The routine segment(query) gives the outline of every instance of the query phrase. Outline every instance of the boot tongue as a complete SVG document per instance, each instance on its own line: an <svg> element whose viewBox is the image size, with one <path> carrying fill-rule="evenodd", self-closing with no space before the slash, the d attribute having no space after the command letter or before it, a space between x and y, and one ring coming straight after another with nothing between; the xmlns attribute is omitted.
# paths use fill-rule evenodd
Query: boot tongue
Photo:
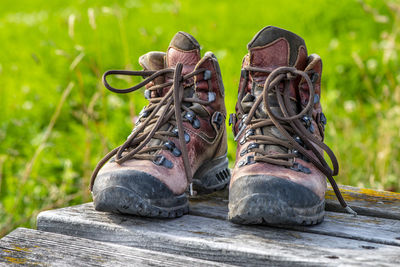
<svg viewBox="0 0 400 267"><path fill-rule="evenodd" d="M145 70L160 70L164 68L165 64L164 62L166 53L164 52L153 51L147 53L143 55L139 58L139 63L143 68Z"/></svg>
<svg viewBox="0 0 400 267"><path fill-rule="evenodd" d="M307 58L307 52L304 40L299 36L286 30L271 26L269 26L264 28L255 35L248 45L248 49L250 53L250 64L251 66L263 68L271 70L281 66L287 66L296 67L297 69L304 70Z"/></svg>
<svg viewBox="0 0 400 267"><path fill-rule="evenodd" d="M175 67L177 63L182 63L184 66L183 70L183 74L186 74L192 71L197 63L199 62L200 58L200 45L194 37L187 33L181 31L177 33L172 39L169 46L167 53L166 58L167 67L171 68Z"/></svg>
<svg viewBox="0 0 400 267"><path fill-rule="evenodd" d="M271 71L279 67L286 66L294 67L300 70L304 70L307 62L307 52L304 40L299 36L286 30L271 26L269 26L264 28L254 36L248 45L249 54L248 63L251 67L255 67L265 69ZM261 91L268 74L260 72L253 72L251 75L252 80L261 87L261 88L255 88ZM295 87L297 87L299 80L298 81L294 81L291 87L291 97L296 98Z"/></svg>
<svg viewBox="0 0 400 267"><path fill-rule="evenodd" d="M161 59L158 61L157 56L153 55L152 60L148 60L148 65L157 68L162 66L162 68L174 68L179 63L183 63L182 75L188 74L193 71L195 67L200 60L200 45L194 37L187 33L180 31L173 37L169 45L167 52L163 54L162 65L161 63ZM184 90L185 97L191 97L193 94L193 88L185 86L193 83L193 78L183 81L184 86ZM163 142L157 139L151 139L147 146L159 145ZM170 87L166 87L157 92L158 96L164 96L170 89ZM163 125L160 129L166 131L171 130L171 126L168 122L167 124ZM163 82L167 82L173 80L173 75L167 75L163 78ZM163 106L157 114L158 116L163 112L164 108Z"/></svg>
<svg viewBox="0 0 400 267"><path fill-rule="evenodd" d="M165 57L166 53L164 52L152 51L142 55L139 59L139 63L143 69L143 70L148 71L155 71L160 70L165 68ZM155 85L161 84L165 82L165 77L163 76L159 76L149 83L146 86L147 89ZM156 97L163 96L164 94L163 90L161 89L157 91L151 91L149 96L146 96L146 93L145 94L146 97Z"/></svg>
<svg viewBox="0 0 400 267"><path fill-rule="evenodd" d="M143 68L145 70L160 70L164 68L174 68L178 62L184 64L182 74L184 75L193 71L200 58L200 46L194 37L187 33L178 31L172 39L168 48L167 53L161 52L150 52L144 55L139 58L139 63ZM160 76L146 86L146 88L169 81L173 78L169 77ZM150 97L162 97L169 91L169 87L152 92Z"/></svg>
<svg viewBox="0 0 400 267"><path fill-rule="evenodd" d="M271 26L267 26L257 33L249 43L248 46L249 54L245 58L242 65L260 68L270 71L272 71L279 67L285 66L294 67L300 70L304 70L307 63L307 52L304 40L299 36L293 33L283 29ZM257 97L262 93L265 81L269 74L262 72L251 72L249 82L248 88L251 89L251 94ZM290 95L293 99L297 99L296 89L301 78L299 78L291 82L290 91ZM276 96L270 96L272 110L277 105ZM263 108L260 106L259 111L261 116L265 116ZM280 113L279 108L277 113Z"/></svg>
<svg viewBox="0 0 400 267"><path fill-rule="evenodd" d="M187 33L180 31L174 35L171 41L168 49L166 55L166 64L167 68L174 68L179 63L183 63L182 76L192 72L201 58L200 55L200 45L194 37ZM194 82L194 77L188 79L183 81L184 93L185 97L192 97L194 93L194 87L192 86ZM167 75L166 80L170 82L173 78L173 75Z"/></svg>

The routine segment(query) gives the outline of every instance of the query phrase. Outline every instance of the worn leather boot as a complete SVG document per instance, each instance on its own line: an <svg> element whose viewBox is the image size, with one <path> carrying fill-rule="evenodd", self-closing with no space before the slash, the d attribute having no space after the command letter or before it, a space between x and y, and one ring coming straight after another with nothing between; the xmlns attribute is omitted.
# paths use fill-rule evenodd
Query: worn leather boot
<svg viewBox="0 0 400 267"><path fill-rule="evenodd" d="M168 218L178 217L188 212L188 200L186 192L202 194L222 189L229 183L230 173L228 167L226 129L225 125L226 111L224 101L224 89L217 58L209 51L201 59L199 43L190 35L179 31L173 38L166 53L158 52L151 52L140 57L139 61L144 71L109 71L104 74L103 81L108 90L118 93L129 93L146 85L145 95L149 102L143 109L133 131L124 144L110 152L97 166L92 176L91 187L95 209L101 211L106 211L152 217ZM116 89L107 83L107 77L114 74L144 76L144 81L135 86L125 89Z"/></svg>
<svg viewBox="0 0 400 267"><path fill-rule="evenodd" d="M279 28L269 26L258 32L248 45L249 52L243 59L236 114L230 115L235 138L238 142L236 160L230 184L229 201L229 218L232 222L240 224L256 224L289 225L296 224L311 225L321 222L324 216L326 177L328 177L342 205L350 212L341 195L332 176L337 174L338 164L332 151L323 143L326 118L322 110L320 100L321 92L320 88L322 65L320 57L315 54L308 56L304 40L293 33ZM330 169L323 156L324 150L331 159L334 169Z"/></svg>

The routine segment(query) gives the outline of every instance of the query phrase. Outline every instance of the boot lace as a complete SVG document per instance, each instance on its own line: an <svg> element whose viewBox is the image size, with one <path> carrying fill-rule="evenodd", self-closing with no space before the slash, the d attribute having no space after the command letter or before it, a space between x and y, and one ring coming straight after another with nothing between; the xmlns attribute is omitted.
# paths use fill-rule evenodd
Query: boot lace
<svg viewBox="0 0 400 267"><path fill-rule="evenodd" d="M157 152L164 150L169 150L174 156L178 157L182 156L185 172L189 185L190 194L193 195L192 182L193 174L191 170L186 144L190 139L189 135L184 131L183 121L190 122L194 128L200 127L200 122L196 117L196 113L190 108L191 104L197 103L201 105L209 105L213 99L207 101L192 97L184 97L183 81L184 82L203 72L203 78L210 76L210 71L204 68L197 69L185 75L182 74L183 64L179 62L175 68L171 68L154 71L139 71L111 70L106 72L103 76L103 82L106 88L115 93L129 93L137 90L148 84L158 77L165 75L173 75L173 80L168 82L151 86L145 92L145 96L154 91L158 91L167 87L171 87L163 97L148 97L150 104L141 111L141 115L136 126L123 144L109 152L96 166L91 177L90 190L92 191L95 180L98 173L104 164L113 157L116 163L120 165L126 161L132 159L147 160L153 161L156 165L160 165L169 168L173 167L172 162ZM148 77L135 86L125 89L118 89L111 86L106 79L110 75L124 75ZM169 140L172 137L178 138L180 150L177 148L173 142ZM148 144L153 138L162 141L157 144Z"/></svg>
<svg viewBox="0 0 400 267"><path fill-rule="evenodd" d="M257 162L265 162L271 164L283 166L294 170L306 173L312 173L307 167L301 165L296 159L300 157L310 162L326 176L331 184L337 198L343 208L349 213L356 215L356 212L351 209L345 201L333 177L338 174L339 167L338 162L334 154L330 148L310 133L309 129L311 120L308 116L312 111L314 103L315 90L312 82L309 76L310 73L301 71L293 67L280 67L272 71L253 67L245 67L244 81L239 91L238 110L238 116L242 118L238 131L235 137L235 142L246 131L239 143L243 144L248 141L252 141L245 150L242 151L242 156L250 152L255 152L253 156L248 156L246 162L239 162L239 165L251 164ZM269 74L264 84L262 93L256 100L248 113L245 112L241 104L244 95L248 80L249 72L261 72ZM292 108L290 96L290 85L291 81L299 77L304 78L308 85L309 91L309 97L307 105L298 113ZM282 133L286 140L279 139L275 137L258 134L255 133L258 128L274 126ZM263 145L277 145L287 149L287 153L270 153L260 147ZM271 109L269 97L276 96L279 108L283 116L274 113ZM263 100L264 110L267 116L262 118L256 118L255 114ZM332 164L333 168L332 170L318 149L318 148L326 152Z"/></svg>

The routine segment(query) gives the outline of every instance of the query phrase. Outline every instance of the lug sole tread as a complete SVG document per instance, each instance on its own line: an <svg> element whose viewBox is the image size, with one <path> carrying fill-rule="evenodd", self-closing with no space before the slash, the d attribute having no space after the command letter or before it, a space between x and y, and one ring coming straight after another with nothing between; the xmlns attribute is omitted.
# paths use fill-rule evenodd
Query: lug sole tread
<svg viewBox="0 0 400 267"><path fill-rule="evenodd" d="M153 205L144 199L135 192L122 187L115 186L107 188L97 194L94 200L95 208L98 211L118 213L154 218L175 218L180 217L189 212L189 206L188 202L183 205L172 207L161 207Z"/></svg>
<svg viewBox="0 0 400 267"><path fill-rule="evenodd" d="M311 207L303 208L289 206L284 200L271 199L267 194L253 194L235 203L230 203L229 208L228 219L232 222L238 224L256 224L277 226L288 225L300 225L307 226L319 224L323 221L325 202L323 199L320 203Z"/></svg>

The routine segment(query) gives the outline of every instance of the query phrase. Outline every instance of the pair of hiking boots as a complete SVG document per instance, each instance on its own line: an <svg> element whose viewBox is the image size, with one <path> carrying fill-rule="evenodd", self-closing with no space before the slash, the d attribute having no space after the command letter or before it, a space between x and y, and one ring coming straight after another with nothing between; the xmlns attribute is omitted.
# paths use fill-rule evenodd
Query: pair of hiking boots
<svg viewBox="0 0 400 267"><path fill-rule="evenodd" d="M124 143L107 154L98 164L93 174L90 187L96 210L151 217L168 218L178 217L189 212L188 194L205 194L224 189L229 183L229 220L241 224L296 224L311 225L321 222L324 216L326 177L330 181L343 207L352 212L343 199L332 177L338 173L338 164L332 151L323 143L326 120L320 104L320 91L322 64L320 57L316 54L308 55L304 40L295 34L277 27L267 26L257 33L248 45L249 52L243 59L235 114L231 114L229 120L237 144L236 161L231 175L228 165L227 148L225 93L218 61L213 53L208 52L201 58L199 43L190 35L180 31L174 36L166 52L150 52L140 57L139 62L144 71L107 71L102 80L108 89L117 93L129 93L144 87L149 104L143 108L132 132ZM117 90L106 81L109 75L125 75L142 76L145 80L130 88ZM332 160L333 171L324 159L324 150Z"/></svg>

